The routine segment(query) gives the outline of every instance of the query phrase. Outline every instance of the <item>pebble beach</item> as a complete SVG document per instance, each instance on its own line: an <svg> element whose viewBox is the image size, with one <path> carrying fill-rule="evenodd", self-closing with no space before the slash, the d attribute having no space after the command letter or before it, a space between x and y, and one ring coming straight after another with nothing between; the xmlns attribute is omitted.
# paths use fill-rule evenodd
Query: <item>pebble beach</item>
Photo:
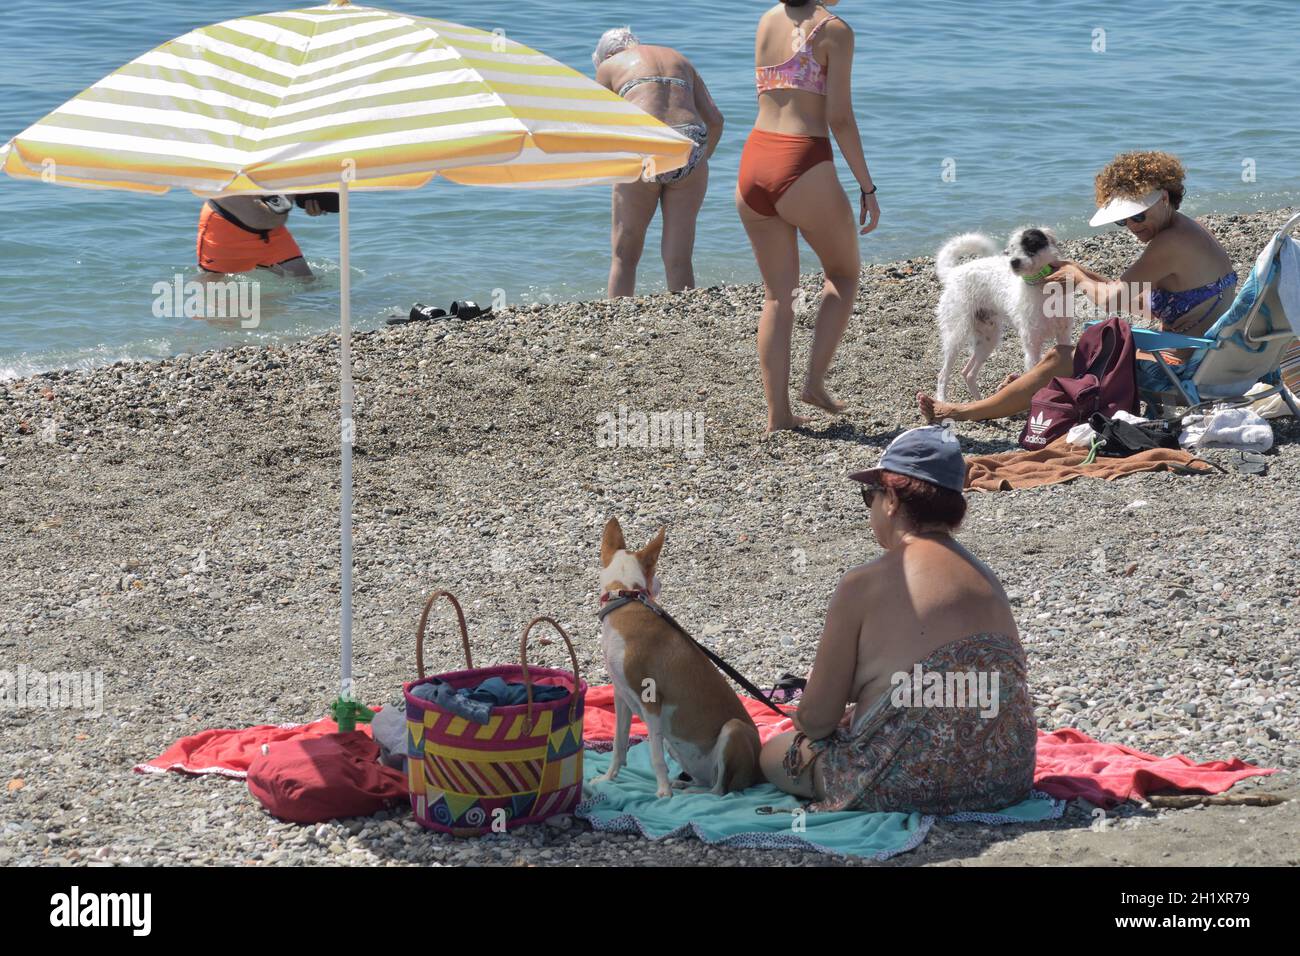
<svg viewBox="0 0 1300 956"><path fill-rule="evenodd" d="M338 691L338 335L326 335L286 345L227 350L0 382L0 549L9 578L0 596L0 670L102 673L103 711L13 708L0 719L0 865L229 864L475 864L872 865L809 852L741 850L594 832L575 818L472 841L422 831L404 806L371 818L304 827L270 818L237 780L132 773L178 738L208 728L317 720ZM810 669L828 600L842 572L879 554L849 472L872 465L897 433L921 423L914 393L935 387L939 283L930 257L866 266L853 319L829 381L849 412L767 440L754 340L762 289L749 284L630 299L509 308L486 319L385 327L356 335L355 675L360 698L391 707L415 672L414 630L424 596L444 587L465 607L477 663L515 660L521 627L538 613L556 617L572 635L585 680L607 683L596 623L600 528L616 515L635 547L666 526L660 601L681 623L761 686ZM1267 475L1145 475L972 496L961 539L1003 579L1017 613L1041 729L1071 728L1155 754L1183 753L1197 761L1235 757L1280 771L1234 787L1295 797L1300 758L1300 576L1294 524L1300 492L1300 422L1276 419ZM1300 812L1294 799L1275 807L1118 808L1099 832L1090 807L1076 802L1055 822L997 827L937 823L923 845L884 866L1017 864L1294 865L1300 861ZM1244 277L1271 233L1295 210L1203 217ZM1063 244L1068 257L1115 276L1138 255L1137 241L1115 230ZM1013 450L1021 421L958 425L967 455ZM431 672L463 667L452 615L444 605L424 651ZM618 424L642 414L689 425L650 447ZM1008 340L981 373L988 391L1020 361L1016 342ZM795 329L795 369L806 361L813 307ZM555 644L534 655L554 667L568 659ZM802 285L814 305L821 277L808 273Z"/></svg>

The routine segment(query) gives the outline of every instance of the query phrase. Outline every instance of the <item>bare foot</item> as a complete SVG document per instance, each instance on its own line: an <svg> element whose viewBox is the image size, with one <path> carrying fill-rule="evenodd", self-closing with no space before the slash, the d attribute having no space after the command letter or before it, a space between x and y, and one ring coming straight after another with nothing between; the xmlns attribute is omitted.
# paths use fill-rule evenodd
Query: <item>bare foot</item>
<svg viewBox="0 0 1300 956"><path fill-rule="evenodd" d="M805 386L800 395L800 400L806 403L822 409L833 414L841 414L847 409L848 405L835 399L823 388L814 388L810 386Z"/></svg>
<svg viewBox="0 0 1300 956"><path fill-rule="evenodd" d="M811 419L804 417L791 415L787 418L779 419L769 419L766 435L770 435L776 432L786 430L791 430L807 426L811 424Z"/></svg>
<svg viewBox="0 0 1300 956"><path fill-rule="evenodd" d="M918 392L916 396L917 402L922 415L928 424L933 424L950 419L957 421L965 420L961 406L939 401L924 393Z"/></svg>

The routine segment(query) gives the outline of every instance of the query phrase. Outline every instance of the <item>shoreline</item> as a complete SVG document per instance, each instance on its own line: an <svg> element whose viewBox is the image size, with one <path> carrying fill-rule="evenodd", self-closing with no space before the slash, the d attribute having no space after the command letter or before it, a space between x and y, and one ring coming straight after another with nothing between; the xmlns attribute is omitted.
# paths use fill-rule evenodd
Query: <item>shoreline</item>
<svg viewBox="0 0 1300 956"><path fill-rule="evenodd" d="M110 361L93 358L78 359L89 364L65 365L9 374L20 356L0 357L0 385L61 372L89 373L98 369L164 362L183 356L259 348L283 349L324 336L337 335L337 300L333 328L277 337L266 343L227 343L192 352L182 350L168 355ZM917 268L919 263L932 268L936 248L904 258L875 261L863 259L864 285L872 275L888 275L902 267ZM1287 210L1300 208L1286 206L1235 213L1211 213L1194 218L1211 223L1266 220ZM503 309L501 315L533 312L532 305L539 304L545 309L595 304L608 301L602 297L585 299L570 299L541 303L523 303ZM384 319L398 315L405 316L410 307L395 304L387 315L354 323L354 335L385 330ZM1078 227L1085 234L1062 240L1065 248L1089 248L1107 231L1089 230L1083 219ZM760 281L699 286L697 290L748 290L761 287ZM640 266L643 274L659 276L657 260L649 249ZM673 294L659 291L633 297L633 301L653 300ZM106 349L129 351L133 345L115 346L99 343L87 351ZM801 272L801 285L807 286L821 271ZM994 240L1000 243L1007 237L993 233ZM488 304L489 296L479 301L481 306ZM1050 227L1062 232L1060 224ZM1040 225L1026 221L1020 225Z"/></svg>
<svg viewBox="0 0 1300 956"><path fill-rule="evenodd" d="M595 624L600 526L616 514L634 547L667 525L661 601L677 619L760 686L810 668L828 598L844 570L877 554L847 474L873 463L897 432L920 423L912 395L933 386L938 357L933 262L925 257L869 267L829 384L852 407L844 417L819 416L811 432L760 439L764 410L753 338L761 289L752 285L506 311L486 321L387 327L356 334L355 675L368 704L391 704L414 671L414 630L423 596L444 586L462 598L477 662L513 660L521 626L538 613L555 616L571 633L588 683L607 682ZM515 863L855 864L810 853L708 848L693 840L650 841L544 826L489 840L461 841L411 829L408 810L313 828L277 823L231 781L131 774L179 737L206 728L315 720L338 691L338 364L336 332L280 346L244 346L163 360L48 373L0 383L0 530L14 582L0 597L0 660L41 670L102 673L104 715L18 709L0 727L0 759L25 786L0 795L0 863ZM1300 422L1278 420L1266 477L1146 475L973 496L961 540L1004 580L1020 627L1040 729L1075 727L1099 739L1200 760L1239 758L1280 771L1234 787L1300 796L1300 681L1293 635L1300 631L1300 579L1288 517L1300 492ZM1295 864L1300 802L1275 807L1212 807L1186 812L1120 807L1110 834L1092 832L1089 809L1077 803L1056 823L990 829L938 823L924 845L885 864ZM700 449L601 441L601 424L621 410L703 414ZM1211 229L1245 270L1288 211L1212 218ZM1132 239L1112 231L1062 243L1066 254L1113 275L1137 254ZM967 455L1013 448L1019 422L959 425ZM448 619L440 616L425 651L430 673L463 667ZM988 386L1019 363L1019 348L1006 341L981 373ZM807 360L811 314L796 320L794 368ZM536 655L549 666L563 657L553 646ZM800 284L815 298L820 283L809 273Z"/></svg>

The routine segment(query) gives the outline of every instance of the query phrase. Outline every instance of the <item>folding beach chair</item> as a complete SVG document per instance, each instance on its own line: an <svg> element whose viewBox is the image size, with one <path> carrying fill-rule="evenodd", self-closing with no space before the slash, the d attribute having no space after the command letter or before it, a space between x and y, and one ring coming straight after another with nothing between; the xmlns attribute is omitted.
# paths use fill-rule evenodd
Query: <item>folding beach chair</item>
<svg viewBox="0 0 1300 956"><path fill-rule="evenodd" d="M1136 349L1152 354L1154 360L1140 359L1137 366L1140 397L1149 403L1152 418L1161 416L1164 408L1182 406L1192 411L1214 404L1250 404L1276 394L1280 396L1295 417L1300 418L1295 399L1283 382L1281 367L1285 358L1289 365L1294 356L1300 315L1288 315L1280 294L1283 252L1288 243L1295 246L1297 241L1288 235L1300 222L1300 214L1296 214L1274 235L1259 257L1229 310L1200 338L1134 327L1133 332ZM1169 364L1164 353L1184 349L1194 350L1184 365ZM1270 387L1246 397L1246 393L1261 382Z"/></svg>

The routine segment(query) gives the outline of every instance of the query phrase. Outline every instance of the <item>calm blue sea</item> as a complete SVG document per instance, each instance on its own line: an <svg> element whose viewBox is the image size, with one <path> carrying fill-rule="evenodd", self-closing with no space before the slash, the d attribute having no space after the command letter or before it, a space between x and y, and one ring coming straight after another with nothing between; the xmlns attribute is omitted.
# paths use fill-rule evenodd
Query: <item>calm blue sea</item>
<svg viewBox="0 0 1300 956"><path fill-rule="evenodd" d="M1093 175L1115 152L1135 148L1165 148L1180 155L1190 170L1189 212L1240 211L1300 203L1300 132L1293 89L1300 72L1300 9L1294 1L1154 0L1139 5L1127 0L930 0L904 5L845 0L836 9L858 30L854 99L883 209L883 226L863 242L864 259L882 261L930 252L953 231L979 228L999 235L1024 222L1055 224L1068 236L1086 233ZM312 290L263 289L261 328L250 330L153 316L153 284L193 270L198 199L181 191L158 197L72 189L0 178L0 376L301 336L337 325L337 219L294 216L290 226L322 279ZM608 264L608 188L555 192L473 189L437 181L416 193L356 196L353 203L354 316L363 329L419 300L444 306L454 298L488 299L500 287L512 303L602 295ZM752 78L753 26L768 0L649 2L645 0L477 0L473 3L386 0L392 8L494 28L591 74L590 51L603 29L628 22L645 42L676 46L695 61L729 120L698 231L697 276L702 285L758 279L731 197L740 153L756 109ZM120 65L174 36L206 23L275 9L275 0L43 0L7 17L0 63L0 142L11 136ZM661 265L648 253L639 289L663 289ZM805 271L817 267L806 250Z"/></svg>

